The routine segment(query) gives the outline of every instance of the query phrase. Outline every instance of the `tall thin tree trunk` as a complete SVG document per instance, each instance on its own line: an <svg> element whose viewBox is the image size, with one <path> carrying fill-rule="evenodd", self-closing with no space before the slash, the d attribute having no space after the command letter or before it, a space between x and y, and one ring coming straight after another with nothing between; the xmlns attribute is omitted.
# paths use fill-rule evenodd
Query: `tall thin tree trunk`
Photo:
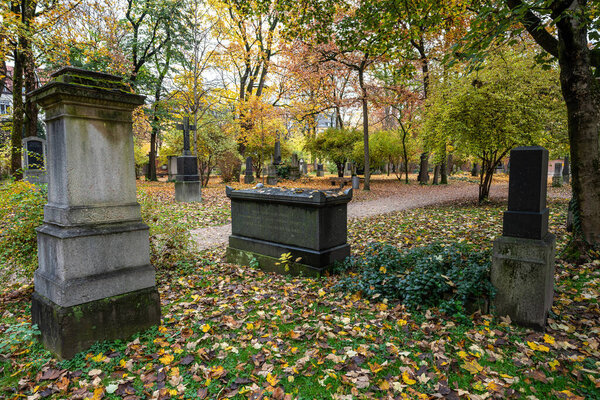
<svg viewBox="0 0 600 400"><path fill-rule="evenodd" d="M16 179L22 179L22 143L24 118L24 109L22 93L23 87L23 60L22 53L18 47L14 52L13 85L13 123L11 137L11 175Z"/></svg>
<svg viewBox="0 0 600 400"><path fill-rule="evenodd" d="M364 181L363 190L367 191L370 190L370 165L369 142L369 131L368 110L368 106L367 91L365 86L364 77L364 67L359 70L359 80L360 86L362 90L362 102L363 124L363 132L364 154Z"/></svg>

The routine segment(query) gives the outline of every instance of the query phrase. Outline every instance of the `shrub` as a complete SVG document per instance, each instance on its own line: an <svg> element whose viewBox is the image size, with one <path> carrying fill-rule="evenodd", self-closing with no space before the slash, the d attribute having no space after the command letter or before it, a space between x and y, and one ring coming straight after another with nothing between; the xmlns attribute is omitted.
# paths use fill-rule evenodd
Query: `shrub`
<svg viewBox="0 0 600 400"><path fill-rule="evenodd" d="M234 181L239 180L239 173L241 166L240 156L237 152L231 151L227 151L221 156L217 162L217 165L220 171L222 181L225 183L233 182Z"/></svg>
<svg viewBox="0 0 600 400"><path fill-rule="evenodd" d="M0 267L4 270L2 276L10 271L17 277L31 278L37 266L37 236L35 228L43 224L43 206L46 202L47 190L45 186L36 186L24 181L8 181L0 185L0 259L2 263Z"/></svg>
<svg viewBox="0 0 600 400"><path fill-rule="evenodd" d="M447 312L456 312L468 304L493 294L493 288L489 279L490 261L490 251L475 251L467 246L455 244L451 245L434 244L401 252L393 246L379 243L372 243L361 258L348 258L343 264L338 266L338 270L346 270L351 272L336 285L336 289L354 292L360 292L364 295L370 297L377 295L390 299L398 299L412 309L438 307Z"/></svg>

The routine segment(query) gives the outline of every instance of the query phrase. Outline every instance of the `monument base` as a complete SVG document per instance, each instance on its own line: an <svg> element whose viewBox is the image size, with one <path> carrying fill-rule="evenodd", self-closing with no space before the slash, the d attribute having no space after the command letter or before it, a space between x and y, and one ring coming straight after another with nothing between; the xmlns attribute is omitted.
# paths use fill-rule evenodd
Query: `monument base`
<svg viewBox="0 0 600 400"><path fill-rule="evenodd" d="M41 333L41 339L46 348L52 352L60 359L70 359L77 353L88 348L97 341L121 339L126 339L137 332L145 330L152 326L160 324L161 313L159 296L156 286L140 290L69 307L62 307L34 291L31 310L33 323L37 325Z"/></svg>
<svg viewBox="0 0 600 400"><path fill-rule="evenodd" d="M491 271L491 283L496 289L496 294L492 302L496 314L501 316L509 315L513 322L539 330L544 330L548 313L552 307L554 292L554 272L555 238L554 234L547 234L543 240L527 239L502 236L494 241L493 250L493 259Z"/></svg>
<svg viewBox="0 0 600 400"><path fill-rule="evenodd" d="M254 177L251 175L245 175L244 178L244 183L246 184L250 184L254 182Z"/></svg>
<svg viewBox="0 0 600 400"><path fill-rule="evenodd" d="M23 179L32 184L38 185L41 184L47 184L48 180L47 171L45 170L41 170L25 169L23 173Z"/></svg>
<svg viewBox="0 0 600 400"><path fill-rule="evenodd" d="M267 184L270 185L277 185L278 181L277 177L275 176L268 176L267 179Z"/></svg>
<svg viewBox="0 0 600 400"><path fill-rule="evenodd" d="M332 248L320 251L243 237L237 237L233 235L229 239L229 244L226 257L227 262L243 265L249 265L253 256L256 259L260 268L267 271L297 275L301 273L306 276L318 276L331 269L331 268L336 261L342 261L350 255L350 246L346 244ZM280 262L280 256L285 253L290 253L292 257L288 272L283 266L276 264Z"/></svg>
<svg viewBox="0 0 600 400"><path fill-rule="evenodd" d="M179 181L175 183L175 198L177 202L201 202L201 181Z"/></svg>
<svg viewBox="0 0 600 400"><path fill-rule="evenodd" d="M563 179L562 176L553 176L552 179L552 186L555 187L562 187L563 183Z"/></svg>
<svg viewBox="0 0 600 400"><path fill-rule="evenodd" d="M324 177L324 171L320 170L319 169L316 173L316 176L319 177Z"/></svg>

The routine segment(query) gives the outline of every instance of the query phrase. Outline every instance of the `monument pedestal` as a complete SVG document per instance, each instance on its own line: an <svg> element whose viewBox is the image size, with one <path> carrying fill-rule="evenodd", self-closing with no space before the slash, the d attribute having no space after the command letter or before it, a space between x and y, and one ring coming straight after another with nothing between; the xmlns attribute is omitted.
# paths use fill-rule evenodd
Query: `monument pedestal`
<svg viewBox="0 0 600 400"><path fill-rule="evenodd" d="M175 197L176 201L181 202L201 202L201 181L175 181Z"/></svg>
<svg viewBox="0 0 600 400"><path fill-rule="evenodd" d="M553 234L548 233L543 240L517 238L504 236L494 240L493 251L493 262L491 270L491 281L497 292L492 303L497 314L501 316L510 315L511 319L518 324L540 330L544 329L548 313L552 307L553 299L555 238Z"/></svg>

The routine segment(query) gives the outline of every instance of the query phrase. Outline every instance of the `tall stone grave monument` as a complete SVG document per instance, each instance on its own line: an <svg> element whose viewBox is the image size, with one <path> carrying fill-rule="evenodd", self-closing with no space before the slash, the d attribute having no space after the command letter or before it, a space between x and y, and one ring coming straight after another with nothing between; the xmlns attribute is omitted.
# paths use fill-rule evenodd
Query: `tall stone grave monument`
<svg viewBox="0 0 600 400"><path fill-rule="evenodd" d="M522 325L543 330L553 299L555 236L548 232L548 220L549 212L546 206L548 151L541 147L533 147L519 147L512 150L510 155L511 167L509 178L509 187L508 210L504 212L503 225L503 235L494 241L491 281L497 291L493 304L498 315L509 315L512 321Z"/></svg>
<svg viewBox="0 0 600 400"><path fill-rule="evenodd" d="M252 161L252 157L247 157L246 160L246 166L244 179L244 183L249 184L253 183L254 181L253 170Z"/></svg>
<svg viewBox="0 0 600 400"><path fill-rule="evenodd" d="M31 183L35 184L48 183L46 167L46 146L47 148L46 140L38 137L28 137L22 140L23 148L23 157L24 179Z"/></svg>
<svg viewBox="0 0 600 400"><path fill-rule="evenodd" d="M554 172L552 178L552 186L557 187L561 187L563 182L562 179L562 163L555 163L554 166Z"/></svg>
<svg viewBox="0 0 600 400"><path fill-rule="evenodd" d="M318 163L317 165L316 174L317 177L323 177L324 175L324 167L322 163Z"/></svg>
<svg viewBox="0 0 600 400"><path fill-rule="evenodd" d="M168 176L168 181L175 181L177 173L177 161L178 157L173 155L169 155L171 156L167 156Z"/></svg>
<svg viewBox="0 0 600 400"><path fill-rule="evenodd" d="M289 171L289 176L290 180L294 181L298 179L300 176L300 168L299 163L298 156L296 153L292 153L291 161Z"/></svg>
<svg viewBox="0 0 600 400"><path fill-rule="evenodd" d="M178 129L183 130L184 146L183 155L177 158L177 174L175 180L175 199L179 202L201 202L201 184L198 170L197 157L193 156L190 150L190 145L189 136L190 130L196 130L195 126L189 124L189 117L183 117L183 123L178 125Z"/></svg>
<svg viewBox="0 0 600 400"><path fill-rule="evenodd" d="M98 341L127 338L134 333L160 323L160 300L155 284L155 271L149 260L149 227L143 223L136 197L135 169L132 129L132 110L145 102L143 97L132 93L119 77L68 67L53 73L49 83L28 95L45 110L48 133L48 202L44 209L44 223L38 230L38 254L39 266L34 276L35 290L31 309L33 322L39 326L43 343L60 358L69 358Z"/></svg>

